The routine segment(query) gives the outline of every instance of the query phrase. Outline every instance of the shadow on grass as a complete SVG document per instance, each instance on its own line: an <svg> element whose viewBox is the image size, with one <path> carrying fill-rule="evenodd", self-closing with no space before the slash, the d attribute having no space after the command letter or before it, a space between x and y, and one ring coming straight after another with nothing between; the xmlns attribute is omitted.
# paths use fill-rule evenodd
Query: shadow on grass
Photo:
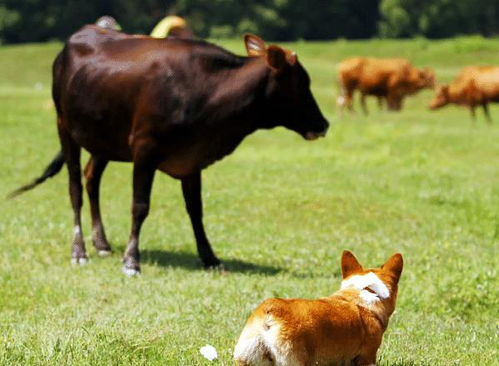
<svg viewBox="0 0 499 366"><path fill-rule="evenodd" d="M141 262L155 265L163 267L179 267L190 270L202 270L204 269L200 260L196 254L185 252L172 252L157 250L151 250L143 249L141 252ZM225 271L230 272L251 273L274 275L283 270L277 267L255 264L234 259L225 259L221 258Z"/></svg>

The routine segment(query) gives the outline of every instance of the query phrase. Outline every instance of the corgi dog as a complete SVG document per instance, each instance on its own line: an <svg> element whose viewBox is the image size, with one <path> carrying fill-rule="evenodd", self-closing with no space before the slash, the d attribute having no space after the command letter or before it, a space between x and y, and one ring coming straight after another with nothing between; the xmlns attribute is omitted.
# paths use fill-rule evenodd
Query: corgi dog
<svg viewBox="0 0 499 366"><path fill-rule="evenodd" d="M342 282L339 290L330 296L314 300L302 299L268 299L258 306L249 318L235 347L234 356L236 363L240 366L272 365L279 366L345 365L360 366L375 365L377 351L381 343L383 334L387 327L389 319L395 308L399 280L403 267L403 259L401 254L397 253L391 256L381 267L364 269L352 253L344 250L341 261Z"/></svg>

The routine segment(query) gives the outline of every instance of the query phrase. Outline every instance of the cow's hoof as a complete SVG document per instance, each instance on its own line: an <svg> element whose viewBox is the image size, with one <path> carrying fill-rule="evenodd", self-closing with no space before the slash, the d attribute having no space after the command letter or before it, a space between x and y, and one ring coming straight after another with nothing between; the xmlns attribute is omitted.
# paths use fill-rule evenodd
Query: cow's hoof
<svg viewBox="0 0 499 366"><path fill-rule="evenodd" d="M134 268L130 268L126 266L123 266L122 271L126 276L131 277L139 276L140 274L140 269Z"/></svg>
<svg viewBox="0 0 499 366"><path fill-rule="evenodd" d="M82 266L87 264L88 262L88 258L86 257L72 257L71 260L71 264L74 265L78 265Z"/></svg>
<svg viewBox="0 0 499 366"><path fill-rule="evenodd" d="M99 237L94 237L93 240L93 245L98 255L102 257L110 255L112 253L112 249L106 239L103 239Z"/></svg>
<svg viewBox="0 0 499 366"><path fill-rule="evenodd" d="M123 265L122 272L129 277L140 275L140 265L138 261L135 258L131 257L125 257L123 261Z"/></svg>
<svg viewBox="0 0 499 366"><path fill-rule="evenodd" d="M100 257L107 257L111 255L112 253L112 251L110 250L98 250L97 252Z"/></svg>
<svg viewBox="0 0 499 366"><path fill-rule="evenodd" d="M226 269L224 263L218 263L220 264L206 267L205 268L210 271L225 272Z"/></svg>
<svg viewBox="0 0 499 366"><path fill-rule="evenodd" d="M216 270L223 270L225 269L223 264L218 258L214 258L213 260L203 262L203 265L205 269Z"/></svg>

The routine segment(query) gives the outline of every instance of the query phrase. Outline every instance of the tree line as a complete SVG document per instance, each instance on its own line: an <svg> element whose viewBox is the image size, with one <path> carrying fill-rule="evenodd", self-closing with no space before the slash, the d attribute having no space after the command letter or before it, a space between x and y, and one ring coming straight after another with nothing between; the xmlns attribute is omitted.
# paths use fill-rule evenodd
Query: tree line
<svg viewBox="0 0 499 366"><path fill-rule="evenodd" d="M256 33L267 39L278 41L336 39L334 38L361 39L375 37L406 38L418 36L432 38L440 38L466 34L477 34L492 36L499 34L499 0L283 0L82 0L0 0L0 43L38 42L56 39L63 40L83 24L92 23L103 14L115 17L125 31L131 33L149 33L157 22L170 13L185 16L196 35L203 38L227 38L236 37L246 32Z"/></svg>

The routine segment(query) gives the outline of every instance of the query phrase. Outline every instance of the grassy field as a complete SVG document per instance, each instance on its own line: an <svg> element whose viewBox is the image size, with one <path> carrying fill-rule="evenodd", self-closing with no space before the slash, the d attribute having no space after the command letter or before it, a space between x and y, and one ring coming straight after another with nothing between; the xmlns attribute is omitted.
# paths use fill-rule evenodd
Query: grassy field
<svg viewBox="0 0 499 366"><path fill-rule="evenodd" d="M250 311L266 297L322 297L338 289L340 278L339 258L343 249L350 249L368 266L379 265L396 250L404 254L405 266L400 285L398 305L378 355L378 365L498 365L499 331L499 282L497 278L499 233L499 105L490 108L495 124L487 125L481 112L474 125L467 111L451 106L433 113L426 108L432 94L429 90L408 99L402 113L379 112L374 100L370 101L370 117L360 113L339 119L334 110L336 91L335 72L338 61L351 55L406 56L418 66L434 66L439 81L449 81L467 64L499 64L499 40L463 39L440 41L427 40L306 43L290 44L312 76L314 93L332 125L327 138L311 143L284 128L254 133L230 156L204 172L205 225L216 252L225 263L227 271L204 271L199 264L189 221L184 209L178 181L158 174L153 190L152 209L142 232L143 275L136 279L121 275L121 257L130 227L131 164L111 164L103 177L102 208L108 235L116 252L109 258L98 258L91 247L88 203L84 208L84 228L91 262L85 267L70 266L72 223L65 171L34 191L0 205L0 365L210 365L199 353L199 348L209 343L218 349L219 359L211 364L231 365L234 344ZM0 197L38 175L59 149L50 100L50 65L61 44L0 47ZM222 42L235 52L242 52L242 41Z"/></svg>

